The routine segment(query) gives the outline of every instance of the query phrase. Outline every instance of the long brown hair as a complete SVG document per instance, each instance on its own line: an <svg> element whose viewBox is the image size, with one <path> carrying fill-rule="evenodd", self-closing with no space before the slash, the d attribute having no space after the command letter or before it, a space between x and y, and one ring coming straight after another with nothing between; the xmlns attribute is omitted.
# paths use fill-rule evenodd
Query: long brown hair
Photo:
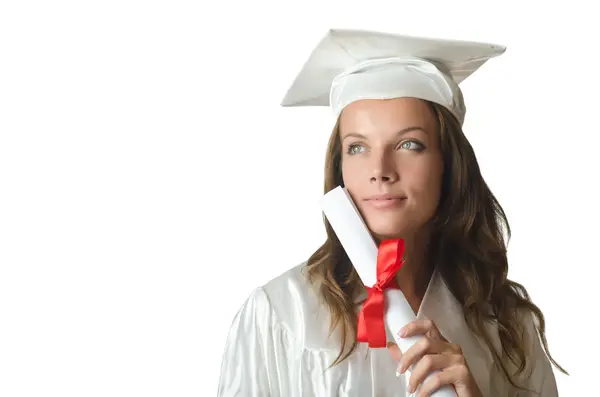
<svg viewBox="0 0 600 397"><path fill-rule="evenodd" d="M565 374L565 370L559 366L549 353L545 333L545 323L543 313L531 300L526 290L521 284L507 279L508 267L506 244L511 234L507 218L501 206L483 179L472 147L463 133L460 125L447 109L439 105L428 102L437 118L439 130L439 141L444 163L444 174L441 196L434 222L434 229L429 244L440 264L439 271L449 289L463 308L465 320L472 332L483 339L495 358L495 362L513 386L520 387L514 382L513 375L518 375L526 368L527 360L524 329L518 313L524 309L532 313L537 321L537 331L545 351L551 362ZM324 219L327 239L307 261L307 273L311 282L318 282L321 296L331 313L331 330L341 324L342 348L333 365L345 360L356 348L357 303L354 299L365 289L329 223ZM343 184L341 169L341 145L338 121L330 138L326 155L324 189L325 193ZM496 351L484 325L490 321L497 321L502 352ZM503 357L508 357L517 368L516 374L511 374Z"/></svg>

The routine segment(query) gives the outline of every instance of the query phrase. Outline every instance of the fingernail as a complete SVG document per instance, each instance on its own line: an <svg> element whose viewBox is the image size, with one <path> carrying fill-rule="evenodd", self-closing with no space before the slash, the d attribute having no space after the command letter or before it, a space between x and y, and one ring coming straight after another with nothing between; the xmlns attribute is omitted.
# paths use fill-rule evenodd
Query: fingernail
<svg viewBox="0 0 600 397"><path fill-rule="evenodd" d="M397 378L399 378L401 374L397 369L395 374Z"/></svg>
<svg viewBox="0 0 600 397"><path fill-rule="evenodd" d="M398 333L398 334L400 337L404 337L406 333L406 326L402 327Z"/></svg>

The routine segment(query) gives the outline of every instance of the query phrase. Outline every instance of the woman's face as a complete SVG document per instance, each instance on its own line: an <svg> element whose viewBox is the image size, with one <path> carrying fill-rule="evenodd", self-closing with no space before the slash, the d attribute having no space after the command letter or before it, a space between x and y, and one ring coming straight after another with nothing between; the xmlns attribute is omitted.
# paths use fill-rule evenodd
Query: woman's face
<svg viewBox="0 0 600 397"><path fill-rule="evenodd" d="M401 237L405 238L422 229L435 214L439 202L443 170L443 160L439 146L438 123L434 113L424 101L412 98L400 98L389 100L362 100L351 103L342 112L339 126L342 154L341 168L344 183L370 230L379 240Z"/></svg>

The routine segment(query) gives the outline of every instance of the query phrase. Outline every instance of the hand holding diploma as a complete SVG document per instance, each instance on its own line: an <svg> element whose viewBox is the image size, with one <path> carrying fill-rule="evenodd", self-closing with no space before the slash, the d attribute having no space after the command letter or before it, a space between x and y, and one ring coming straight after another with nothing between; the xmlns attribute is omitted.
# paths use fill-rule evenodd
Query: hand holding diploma
<svg viewBox="0 0 600 397"><path fill-rule="evenodd" d="M401 338L417 336L423 337L403 354L397 344L388 343L388 348L393 358L399 362L397 375L404 373L407 369L411 368L408 386L409 393L413 393L420 386L418 397L424 397L429 396L442 386L453 385L458 397L483 397L468 367L460 346L448 342L440 333L433 321L427 319L423 320L415 320L405 325L396 335ZM433 372L435 373L423 383L426 377Z"/></svg>

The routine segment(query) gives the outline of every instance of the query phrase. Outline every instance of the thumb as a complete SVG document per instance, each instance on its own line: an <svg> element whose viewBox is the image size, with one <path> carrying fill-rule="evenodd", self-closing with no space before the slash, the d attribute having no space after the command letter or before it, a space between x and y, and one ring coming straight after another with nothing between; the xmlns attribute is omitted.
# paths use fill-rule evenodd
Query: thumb
<svg viewBox="0 0 600 397"><path fill-rule="evenodd" d="M387 344L387 348L391 355L393 359L397 362L399 362L402 356L402 353L397 344L392 342L388 342Z"/></svg>

